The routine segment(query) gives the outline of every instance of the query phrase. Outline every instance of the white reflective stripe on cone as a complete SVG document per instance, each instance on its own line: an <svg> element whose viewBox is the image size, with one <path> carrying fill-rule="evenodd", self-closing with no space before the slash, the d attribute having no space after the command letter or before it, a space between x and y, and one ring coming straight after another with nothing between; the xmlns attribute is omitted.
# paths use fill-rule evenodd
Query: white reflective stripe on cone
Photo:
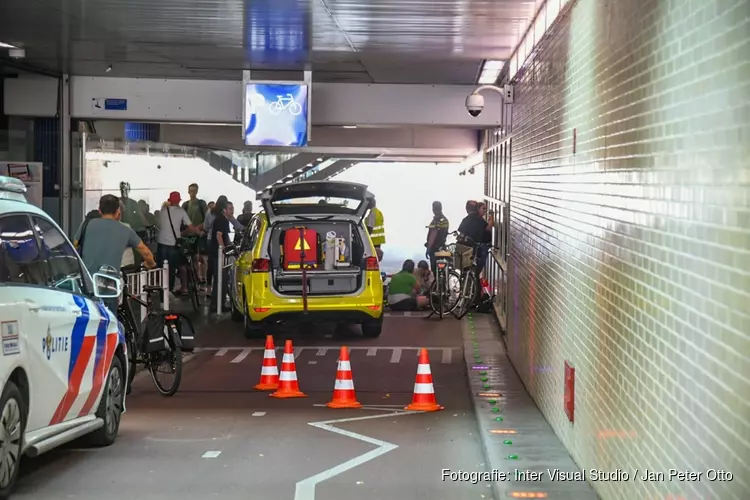
<svg viewBox="0 0 750 500"><path fill-rule="evenodd" d="M431 374L430 365L426 364L419 364L418 367L417 374L420 375L426 375Z"/></svg>
<svg viewBox="0 0 750 500"><path fill-rule="evenodd" d="M350 361L339 361L339 364L338 369L342 371L351 371L351 368Z"/></svg>
<svg viewBox="0 0 750 500"><path fill-rule="evenodd" d="M414 393L417 394L434 394L434 390L433 385L432 383L426 384L428 383L415 383L414 389Z"/></svg>
<svg viewBox="0 0 750 500"><path fill-rule="evenodd" d="M336 380L334 390L354 390L354 385L352 380Z"/></svg>
<svg viewBox="0 0 750 500"><path fill-rule="evenodd" d="M290 372L282 371L280 375L280 381L296 381L297 377L295 372Z"/></svg>
<svg viewBox="0 0 750 500"><path fill-rule="evenodd" d="M294 363L294 355L292 354L285 353L283 356L282 362L285 363Z"/></svg>
<svg viewBox="0 0 750 500"><path fill-rule="evenodd" d="M264 352L264 358L267 359L275 359L275 351L272 349L266 349Z"/></svg>
<svg viewBox="0 0 750 500"><path fill-rule="evenodd" d="M278 370L276 366L263 366L261 371L261 375L278 375Z"/></svg>

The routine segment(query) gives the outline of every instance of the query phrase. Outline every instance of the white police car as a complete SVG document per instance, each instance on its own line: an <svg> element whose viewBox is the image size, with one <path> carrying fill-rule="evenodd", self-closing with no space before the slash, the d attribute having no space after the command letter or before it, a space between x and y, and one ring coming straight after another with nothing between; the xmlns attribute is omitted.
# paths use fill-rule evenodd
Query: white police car
<svg viewBox="0 0 750 500"><path fill-rule="evenodd" d="M2 344L0 361L0 499L8 498L14 485L22 455L36 456L60 445L85 435L95 445L104 446L115 442L124 405L127 371L125 339L115 315L103 306L101 299L118 297L122 290L121 280L106 273L89 274L71 243L57 225L40 209L25 201L26 187L20 180L0 176L0 332Z"/></svg>

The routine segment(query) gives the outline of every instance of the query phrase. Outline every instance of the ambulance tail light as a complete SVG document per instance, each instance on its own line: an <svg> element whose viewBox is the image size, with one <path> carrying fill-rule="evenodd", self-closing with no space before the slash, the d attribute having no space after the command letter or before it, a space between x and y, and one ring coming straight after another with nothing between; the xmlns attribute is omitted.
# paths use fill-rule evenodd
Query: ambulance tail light
<svg viewBox="0 0 750 500"><path fill-rule="evenodd" d="M255 259L252 263L252 272L257 273L270 272L270 260L266 259Z"/></svg>
<svg viewBox="0 0 750 500"><path fill-rule="evenodd" d="M379 271L379 265L377 257L368 257L365 263L365 267L366 271Z"/></svg>

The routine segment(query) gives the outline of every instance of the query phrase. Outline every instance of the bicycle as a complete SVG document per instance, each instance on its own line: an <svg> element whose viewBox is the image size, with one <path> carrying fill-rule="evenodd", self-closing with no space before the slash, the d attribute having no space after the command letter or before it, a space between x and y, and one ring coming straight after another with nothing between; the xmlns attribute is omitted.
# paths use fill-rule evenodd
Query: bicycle
<svg viewBox="0 0 750 500"><path fill-rule="evenodd" d="M194 253L188 249L183 249L183 256L186 262L188 285L188 294L191 300L191 304L194 312L199 312L201 305L200 282L198 276L197 269L194 262Z"/></svg>
<svg viewBox="0 0 750 500"><path fill-rule="evenodd" d="M455 251L455 243L444 247L435 252L436 266L436 274L435 279L430 287L429 293L430 305L432 311L428 318L436 314L441 320L445 314L452 314L458 304L458 298L452 301L453 295L452 291L457 290L460 294L461 284L461 275L456 271L453 263Z"/></svg>
<svg viewBox="0 0 750 500"><path fill-rule="evenodd" d="M476 242L469 237L463 236L463 244L470 248L472 253L471 264L465 271L462 268L461 275L461 290L457 302L458 313L455 315L457 319L462 319L471 309L479 297L480 287L479 273L480 265L479 260L482 248L490 248L492 245Z"/></svg>
<svg viewBox="0 0 750 500"><path fill-rule="evenodd" d="M269 111L274 115L278 115L282 111L288 108L291 115L296 116L302 113L302 106L296 102L292 94L286 94L286 98L281 95L277 95L277 101L273 102L269 105Z"/></svg>
<svg viewBox="0 0 750 500"><path fill-rule="evenodd" d="M163 290L161 286L145 286L144 290L147 294L147 301L143 300L131 293L127 285L127 280L124 280L123 297L122 303L118 306L117 315L125 333L129 367L127 391L130 392L137 366L142 363L149 371L157 389L163 396L173 396L177 391L181 382L182 368L182 342L178 326L179 316L162 310L160 295ZM145 307L149 313L148 319L155 315L162 315L164 323L162 347L154 351L145 352L145 345L144 331L138 327L129 300L133 300ZM165 385L159 380L157 367L164 363L168 363L174 379L170 385ZM153 339L149 339L149 343L155 343Z"/></svg>

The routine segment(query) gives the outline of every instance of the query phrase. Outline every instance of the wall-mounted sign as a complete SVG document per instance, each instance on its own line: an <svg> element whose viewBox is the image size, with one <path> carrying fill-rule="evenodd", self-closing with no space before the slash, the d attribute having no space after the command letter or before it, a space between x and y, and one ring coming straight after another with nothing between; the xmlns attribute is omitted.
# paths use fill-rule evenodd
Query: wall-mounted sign
<svg viewBox="0 0 750 500"><path fill-rule="evenodd" d="M92 109L96 110L117 111L127 111L127 99L113 98L92 98Z"/></svg>
<svg viewBox="0 0 750 500"><path fill-rule="evenodd" d="M301 83L246 83L245 87L244 100L244 116L243 133L246 146L276 146L303 147L307 145L308 139L308 113L309 85Z"/></svg>

